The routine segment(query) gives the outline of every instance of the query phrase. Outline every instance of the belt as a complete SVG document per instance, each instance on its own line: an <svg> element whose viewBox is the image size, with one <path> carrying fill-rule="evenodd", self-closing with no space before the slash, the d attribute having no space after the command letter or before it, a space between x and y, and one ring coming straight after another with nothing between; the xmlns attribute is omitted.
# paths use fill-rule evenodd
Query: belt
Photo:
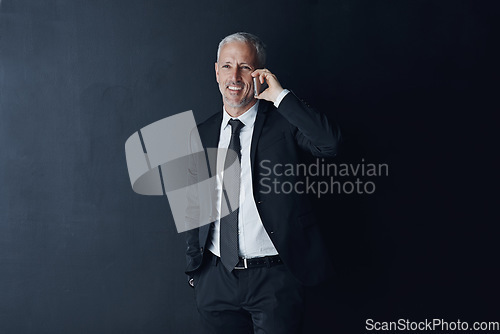
<svg viewBox="0 0 500 334"><path fill-rule="evenodd" d="M265 267L265 266L269 267L277 265L283 263L279 255L274 255L276 256L269 256L254 258L247 259L245 258L240 258L238 263L235 267L234 269L245 269L257 267Z"/></svg>

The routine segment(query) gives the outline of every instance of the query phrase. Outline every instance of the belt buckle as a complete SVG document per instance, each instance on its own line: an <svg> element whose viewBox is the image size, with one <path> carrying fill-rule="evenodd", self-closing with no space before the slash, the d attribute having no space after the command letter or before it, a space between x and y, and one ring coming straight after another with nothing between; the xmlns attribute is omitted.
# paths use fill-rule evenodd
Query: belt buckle
<svg viewBox="0 0 500 334"><path fill-rule="evenodd" d="M244 266L242 267L236 267L233 269L247 269L248 267L247 263L247 259L245 258L243 258Z"/></svg>

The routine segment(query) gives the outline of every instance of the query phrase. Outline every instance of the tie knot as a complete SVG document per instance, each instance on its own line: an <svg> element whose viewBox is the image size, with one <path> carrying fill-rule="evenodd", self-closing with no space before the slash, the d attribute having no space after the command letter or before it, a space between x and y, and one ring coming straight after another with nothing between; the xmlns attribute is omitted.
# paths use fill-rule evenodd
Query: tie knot
<svg viewBox="0 0 500 334"><path fill-rule="evenodd" d="M236 119L230 119L228 123L231 126L232 134L240 133L238 132L245 126L240 120Z"/></svg>

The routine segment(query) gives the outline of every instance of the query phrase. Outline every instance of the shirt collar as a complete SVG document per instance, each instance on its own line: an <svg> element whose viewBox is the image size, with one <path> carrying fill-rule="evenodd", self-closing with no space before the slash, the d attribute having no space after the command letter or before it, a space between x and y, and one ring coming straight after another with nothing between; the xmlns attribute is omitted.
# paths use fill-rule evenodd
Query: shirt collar
<svg viewBox="0 0 500 334"><path fill-rule="evenodd" d="M228 121L231 119L237 119L241 121L245 126L243 127L241 131L246 131L251 128L252 128L255 122L259 104L260 100L257 100L257 101L251 108L241 115L240 116L235 118L230 116L226 111L224 107L223 108L223 112L222 129L224 130L228 125Z"/></svg>

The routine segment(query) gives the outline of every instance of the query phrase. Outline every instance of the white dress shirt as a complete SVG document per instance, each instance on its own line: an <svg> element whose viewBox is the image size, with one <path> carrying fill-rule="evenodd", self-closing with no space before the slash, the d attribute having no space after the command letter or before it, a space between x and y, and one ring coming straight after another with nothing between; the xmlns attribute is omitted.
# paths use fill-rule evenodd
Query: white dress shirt
<svg viewBox="0 0 500 334"><path fill-rule="evenodd" d="M266 256L278 254L262 223L253 195L252 177L250 153L252 138L259 102L258 100L257 103L244 113L235 119L239 119L245 126L240 130L241 155L241 171L238 224L239 256L245 258L250 258ZM216 205L218 209L218 218L214 223L211 242L208 248L215 255L220 256L220 216L222 200L222 182L225 154L219 154L217 158L217 200ZM227 149L231 138L231 126L227 123L232 117L223 109L223 119L221 124L218 148ZM276 108L289 91L284 90L278 97L275 103Z"/></svg>

